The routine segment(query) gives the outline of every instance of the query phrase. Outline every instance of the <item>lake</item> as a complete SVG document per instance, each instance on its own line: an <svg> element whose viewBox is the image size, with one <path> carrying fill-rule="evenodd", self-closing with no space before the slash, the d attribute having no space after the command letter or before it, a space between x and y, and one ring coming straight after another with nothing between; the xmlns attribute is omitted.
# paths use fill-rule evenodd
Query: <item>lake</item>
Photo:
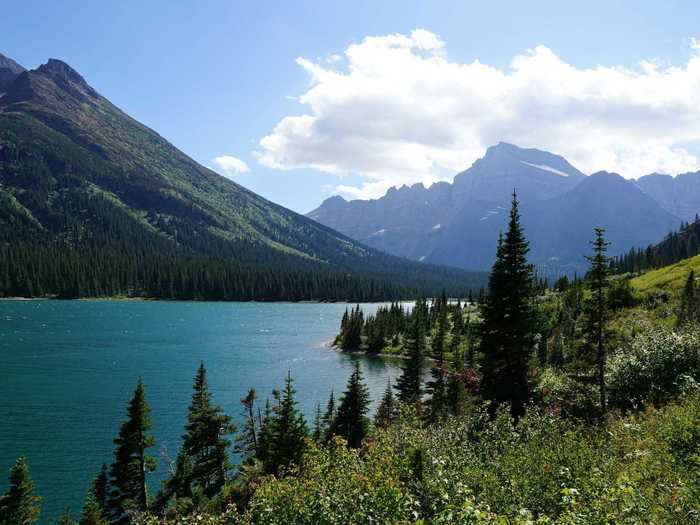
<svg viewBox="0 0 700 525"><path fill-rule="evenodd" d="M41 523L52 523L67 505L77 514L90 483L102 464L111 462L114 438L139 375L145 380L157 444L151 451L159 460L159 470L149 478L153 493L165 474L163 455L175 456L180 443L195 372L200 360L205 362L212 396L238 423L242 420L240 398L254 386L262 403L274 387L281 387L288 369L294 378L298 401L311 426L317 400L324 406L331 389L341 394L355 361L359 360L375 405L386 386L387 378L398 376L398 364L383 359L349 356L326 348L337 331L346 304L157 302L145 301L38 301L0 301L0 476L0 492L6 491L9 469L20 454L28 458L37 493L44 498ZM373 312L377 305L362 305L365 312Z"/></svg>

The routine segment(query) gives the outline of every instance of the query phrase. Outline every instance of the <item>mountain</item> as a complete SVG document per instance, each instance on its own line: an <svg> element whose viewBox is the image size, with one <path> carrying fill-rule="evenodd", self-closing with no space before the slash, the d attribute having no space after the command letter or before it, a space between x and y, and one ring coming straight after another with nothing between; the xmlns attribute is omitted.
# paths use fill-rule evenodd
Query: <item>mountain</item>
<svg viewBox="0 0 700 525"><path fill-rule="evenodd" d="M700 211L700 171L682 174L673 177L669 175L653 174L642 177L636 181L637 185L646 193L660 204L664 209L688 222L693 220Z"/></svg>
<svg viewBox="0 0 700 525"><path fill-rule="evenodd" d="M6 91L7 89L14 81L25 69L13 60L1 54L0 55L0 95Z"/></svg>
<svg viewBox="0 0 700 525"><path fill-rule="evenodd" d="M20 280L49 292L68 287L74 278L93 292L108 290L130 294L157 287L159 295L180 295L172 289L194 287L193 296L206 288L208 298L340 298L353 296L352 288L361 281L367 292L354 297L399 293L398 289L426 292L444 286L465 288L483 282L483 276L453 269L429 267L381 253L263 198L195 162L155 132L124 113L96 91L71 66L54 58L33 71L19 70L6 58L7 69L17 73L0 100L0 244L7 252L0 260L0 288L16 289ZM52 266L60 258L64 272L77 273L68 253L84 266L80 275L93 272L95 277L67 276L58 279ZM36 264L41 276L32 276L25 266ZM217 284L214 275L227 280L228 291ZM139 270L135 257L148 268ZM2 281L3 271L12 276Z"/></svg>
<svg viewBox="0 0 700 525"><path fill-rule="evenodd" d="M588 177L560 156L536 149L523 149L511 144L500 143L487 149L485 156L455 178L452 184L442 183L426 188L421 185L390 190L381 199L348 202L339 197L329 198L308 216L375 248L421 261L485 270L492 264L498 232L504 231L513 190L517 191L527 235L531 242L531 259L542 274L581 273L587 267L583 255L590 251L589 242L594 225L605 227L612 242L611 253L620 254L635 246L643 246L659 240L665 234L678 226L680 219L639 186L617 175L602 173Z"/></svg>

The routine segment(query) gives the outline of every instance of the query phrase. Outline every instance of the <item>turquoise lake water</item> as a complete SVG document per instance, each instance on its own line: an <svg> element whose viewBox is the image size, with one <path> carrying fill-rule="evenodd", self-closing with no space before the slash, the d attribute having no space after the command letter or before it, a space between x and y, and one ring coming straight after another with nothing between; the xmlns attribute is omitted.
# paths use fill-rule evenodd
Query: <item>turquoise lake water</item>
<svg viewBox="0 0 700 525"><path fill-rule="evenodd" d="M332 388L340 394L355 362L359 359L374 401L379 399L389 378L398 375L398 364L379 358L348 356L328 349L325 345L336 334L345 304L144 302L138 301L0 301L0 492L6 491L8 470L20 454L28 458L37 493L44 498L41 523L52 523L67 505L77 514L91 480L102 464L111 462L113 440L138 377L143 377L151 407L157 444L151 451L159 460L159 469L148 481L153 493L164 475L163 452L173 457L178 450L191 394L192 380L200 360L204 361L214 399L239 422L241 418L240 398L254 386L263 402L273 388L281 386L288 369L294 378L300 406L310 420L318 400L324 405ZM376 305L363 305L364 311L373 311Z"/></svg>

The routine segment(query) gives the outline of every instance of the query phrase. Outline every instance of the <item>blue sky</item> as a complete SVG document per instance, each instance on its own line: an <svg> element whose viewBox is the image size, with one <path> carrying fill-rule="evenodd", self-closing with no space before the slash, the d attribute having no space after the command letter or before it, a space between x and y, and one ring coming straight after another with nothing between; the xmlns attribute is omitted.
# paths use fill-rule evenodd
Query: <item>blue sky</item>
<svg viewBox="0 0 700 525"><path fill-rule="evenodd" d="M528 71L538 72L533 63L564 72L560 85L567 86L566 70L593 71L598 66L638 69L641 61L653 61L666 72L670 66L690 69L691 38L700 36L700 2L578 2L467 2L411 1L295 2L182 1L56 2L26 0L4 4L0 51L32 69L50 57L63 59L84 75L98 91L203 164L216 167L213 158L229 155L245 161L250 171L231 175L236 181L274 201L300 212L308 212L334 191L350 196L374 196L393 183L441 180L468 166L476 154L497 137L540 147L554 146L585 168L606 164L670 171L696 168L699 139L676 122L661 122L656 97L638 101L642 109L654 107L654 116L639 120L631 107L605 106L605 114L620 113L615 125L576 114L577 122L592 122L579 133L606 135L575 148L555 142L561 128L529 135L526 126L563 118L549 112L562 98L546 99L525 119L527 111L497 126L488 119L476 129L464 125L457 130L440 130L434 121L445 122L445 115L431 114L412 120L406 111L377 116L377 125L365 134L357 119L373 120L373 108L382 108L382 97L365 107L367 85L345 78L328 80L332 70L348 75L345 50L369 36L405 35L411 59L440 61L449 86L451 66L479 62L507 74L516 56L529 56ZM618 124L622 119L636 129L666 126L671 143L652 134L639 136L645 153L610 146L624 134ZM314 114L313 104L323 106L311 132L314 148L300 142L299 130L274 130L283 118ZM422 106L443 96L438 87L434 98L424 98L426 89L388 94ZM440 44L424 46L415 29L423 29L439 38ZM636 85L633 74L610 86L608 99L617 97L617 85ZM395 137L412 135L411 126L432 131L432 136L400 140ZM398 71L380 81L415 81L410 72ZM683 112L683 100L668 97L660 103ZM381 122L392 122L391 137L375 135ZM674 91L671 72L665 82L650 90ZM345 107L332 90L349 91ZM456 118L468 119L470 112L457 105ZM590 93L567 95L566 106ZM363 144L376 145L365 162ZM442 136L453 150L434 146ZM696 78L687 71L680 81L691 83ZM416 144L420 155L402 154ZM368 65L365 57L362 67L386 68L382 63ZM259 141L268 136L275 138L264 148ZM306 69L296 60L302 56L310 64ZM383 152L394 150L396 158L387 159ZM314 85L321 85L321 93L310 92ZM382 50L395 44L381 40ZM314 79L313 64L322 69ZM510 91L512 83L495 86ZM309 93L306 104L297 98ZM344 58L335 65L333 54ZM262 164L254 151L267 158ZM348 115L346 106L359 110Z"/></svg>

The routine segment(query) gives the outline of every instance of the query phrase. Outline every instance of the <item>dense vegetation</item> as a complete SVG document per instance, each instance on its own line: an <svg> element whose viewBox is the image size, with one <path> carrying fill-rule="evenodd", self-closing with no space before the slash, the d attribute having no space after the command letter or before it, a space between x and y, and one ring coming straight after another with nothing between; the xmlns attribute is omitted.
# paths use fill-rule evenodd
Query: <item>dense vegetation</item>
<svg viewBox="0 0 700 525"><path fill-rule="evenodd" d="M423 265L380 253L300 215L272 203L196 163L157 134L129 117L92 89L79 74L60 61L53 60L34 71L22 72L0 99L0 297L88 297L111 296L230 300L387 300L439 293L442 286L459 295L483 285L485 274Z"/></svg>
<svg viewBox="0 0 700 525"><path fill-rule="evenodd" d="M0 297L54 297L61 298L118 297L196 300L276 300L379 301L413 297L438 289L446 282L452 282L450 289L456 293L465 293L464 282L453 277L450 269L435 269L444 275L433 280L408 268L405 273L398 271L392 275L374 271L342 272L327 266L283 256L258 262L241 262L223 257L181 253L172 249L146 249L114 243L107 245L84 244L76 247L59 243L38 243L16 242L0 246ZM482 280L476 276L471 285L466 280L466 286L477 286Z"/></svg>
<svg viewBox="0 0 700 525"><path fill-rule="evenodd" d="M342 395L318 406L311 426L297 408L292 376L263 403L252 389L241 401L240 428L216 405L208 388L204 366L197 371L181 450L170 466L168 478L154 497L148 495L147 478L155 464L147 452L155 445L149 435L151 422L144 384L139 381L115 442L114 464L99 470L78 521L82 525L180 523L184 524L393 523L574 524L653 523L691 524L700 521L700 287L692 271L662 294L658 289L641 290L627 276L611 275L604 230L595 231L588 277L572 283L562 278L552 290L539 291L526 258L528 247L514 198L508 231L500 240L488 290L481 305L449 301L446 294L429 302L420 300L410 309L395 303L368 317L355 307L344 316L338 344L346 349L398 353L404 356L401 377L388 387L372 420L368 415L369 399L359 367L354 370ZM0 501L0 524L34 523L39 510L25 458L20 458L10 474L10 488ZM231 445L241 458L238 467L231 467ZM77 523L67 511L61 524Z"/></svg>

